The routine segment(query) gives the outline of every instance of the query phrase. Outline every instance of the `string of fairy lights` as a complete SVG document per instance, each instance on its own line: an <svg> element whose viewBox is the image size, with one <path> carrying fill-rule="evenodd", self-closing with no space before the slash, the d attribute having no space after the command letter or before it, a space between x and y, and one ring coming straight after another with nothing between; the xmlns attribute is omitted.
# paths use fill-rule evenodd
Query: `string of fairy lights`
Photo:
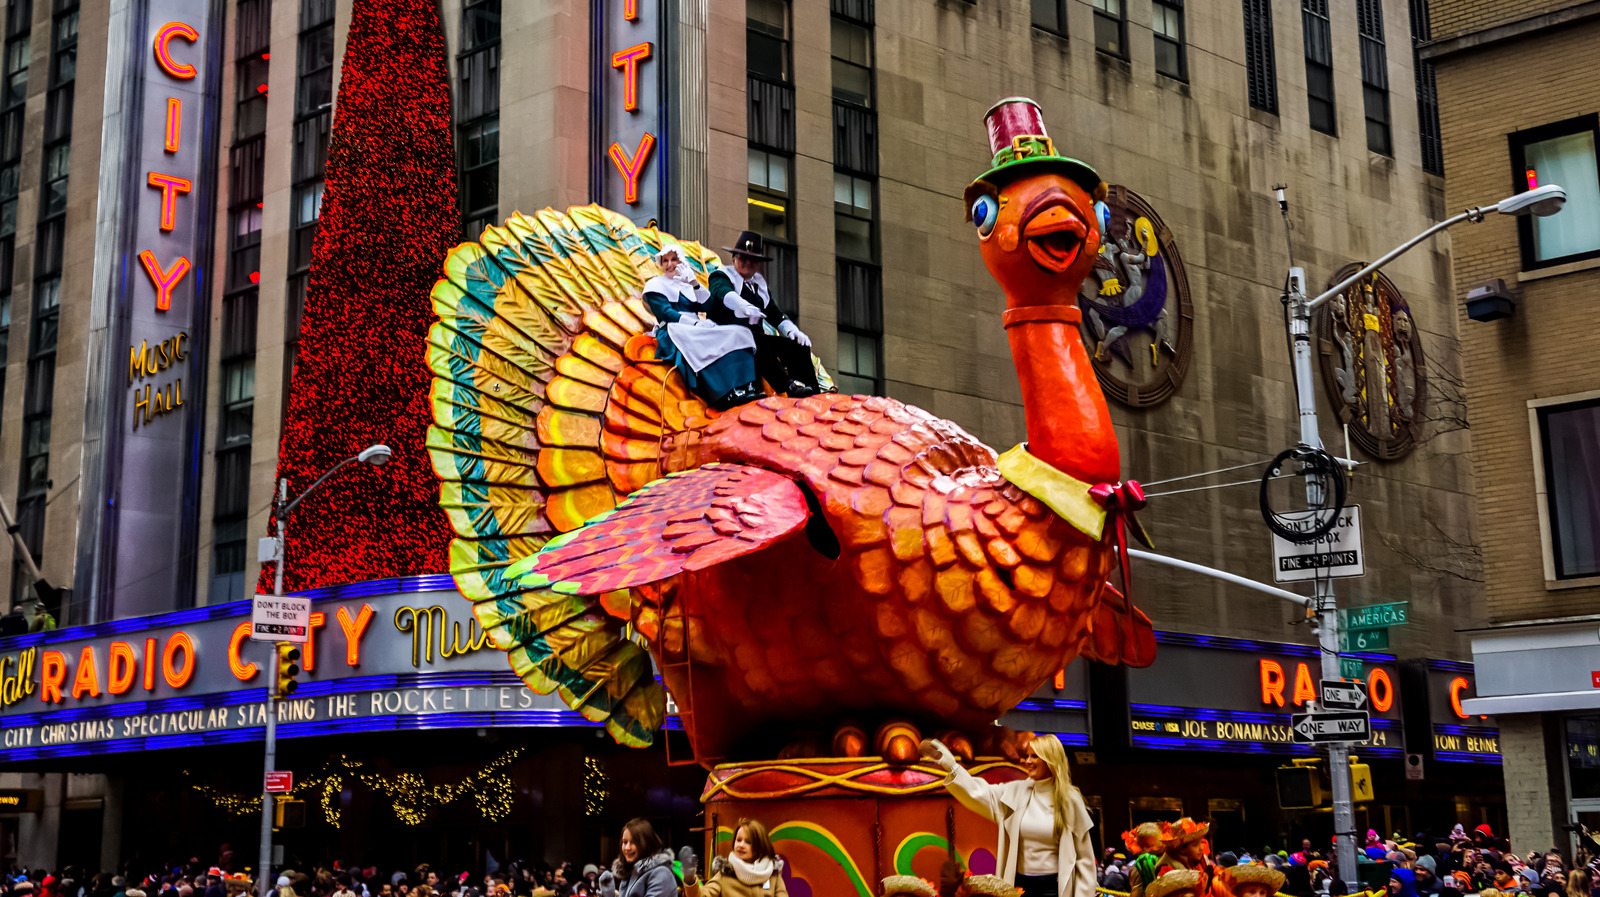
<svg viewBox="0 0 1600 897"><path fill-rule="evenodd" d="M592 817L600 815L603 810L608 793L607 786L607 777L600 760L587 756L584 760L584 770L582 784L583 801L586 815Z"/></svg>
<svg viewBox="0 0 1600 897"><path fill-rule="evenodd" d="M398 819L408 825L420 825L430 811L469 797L483 816L490 821L499 821L509 817L516 792L507 768L522 752L523 748L514 748L453 784L431 784L414 772L402 772L388 775L374 771L365 762L342 755L332 759L319 771L303 779L285 794L285 798L306 800L315 797L325 820L336 828L341 826L340 797L345 788L358 784L385 798ZM246 816L260 813L262 794L236 794L220 791L200 782L191 782L190 786L220 809L236 815ZM184 770L185 777L192 778L192 774Z"/></svg>

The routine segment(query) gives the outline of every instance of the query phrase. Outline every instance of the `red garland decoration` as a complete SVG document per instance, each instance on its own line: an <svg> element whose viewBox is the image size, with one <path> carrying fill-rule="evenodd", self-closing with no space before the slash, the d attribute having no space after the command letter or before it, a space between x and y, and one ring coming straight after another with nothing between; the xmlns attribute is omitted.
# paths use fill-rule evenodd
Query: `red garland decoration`
<svg viewBox="0 0 1600 897"><path fill-rule="evenodd" d="M430 374L425 362L425 337L434 317L428 295L459 232L445 46L435 0L355 0L333 123L320 230L314 242L297 368L294 372L279 454L278 477L289 479L291 496L310 485L322 472L376 442L391 446L393 459L381 469L357 464L333 477L297 507L290 523L285 588L289 592L378 578L447 572L451 528L438 503L439 486L425 448ZM271 592L271 566L262 570L261 591Z"/></svg>

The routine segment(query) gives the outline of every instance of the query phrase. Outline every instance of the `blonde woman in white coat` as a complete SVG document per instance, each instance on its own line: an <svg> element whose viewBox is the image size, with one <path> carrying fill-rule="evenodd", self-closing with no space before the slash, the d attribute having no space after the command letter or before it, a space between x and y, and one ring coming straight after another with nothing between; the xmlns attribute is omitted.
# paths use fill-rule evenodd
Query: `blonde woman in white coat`
<svg viewBox="0 0 1600 897"><path fill-rule="evenodd" d="M1092 823L1080 791L1072 785L1065 752L1056 736L1034 736L1023 749L1022 763L1029 778L995 785L974 777L961 767L947 747L937 740L922 741L921 754L948 772L944 785L964 806L996 822L999 830L996 853L997 873L1007 882L1022 889L1022 897L1094 897L1097 883L1095 863L1089 833Z"/></svg>

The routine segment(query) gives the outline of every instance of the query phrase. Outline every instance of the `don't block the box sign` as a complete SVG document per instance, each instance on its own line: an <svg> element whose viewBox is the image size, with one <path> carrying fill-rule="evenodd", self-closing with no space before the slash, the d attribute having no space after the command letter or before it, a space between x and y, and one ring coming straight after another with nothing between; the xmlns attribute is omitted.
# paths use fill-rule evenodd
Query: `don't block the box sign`
<svg viewBox="0 0 1600 897"><path fill-rule="evenodd" d="M595 199L607 207L624 213L639 225L662 224L667 195L665 136L667 123L665 80L669 55L664 40L661 0L594 0L592 20L594 28L592 115L593 126L591 174Z"/></svg>

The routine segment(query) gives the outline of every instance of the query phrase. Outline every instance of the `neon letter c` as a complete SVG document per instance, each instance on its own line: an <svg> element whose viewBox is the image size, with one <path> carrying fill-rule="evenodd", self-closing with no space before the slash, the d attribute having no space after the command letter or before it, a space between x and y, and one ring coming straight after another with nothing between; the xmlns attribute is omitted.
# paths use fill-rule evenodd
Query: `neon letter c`
<svg viewBox="0 0 1600 897"><path fill-rule="evenodd" d="M169 22L160 29L154 41L154 51L157 62L167 74L180 79L191 79L197 76L197 69L191 65L179 63L171 58L169 44L175 38L181 38L191 43L198 42L199 34L193 27L181 22Z"/></svg>

